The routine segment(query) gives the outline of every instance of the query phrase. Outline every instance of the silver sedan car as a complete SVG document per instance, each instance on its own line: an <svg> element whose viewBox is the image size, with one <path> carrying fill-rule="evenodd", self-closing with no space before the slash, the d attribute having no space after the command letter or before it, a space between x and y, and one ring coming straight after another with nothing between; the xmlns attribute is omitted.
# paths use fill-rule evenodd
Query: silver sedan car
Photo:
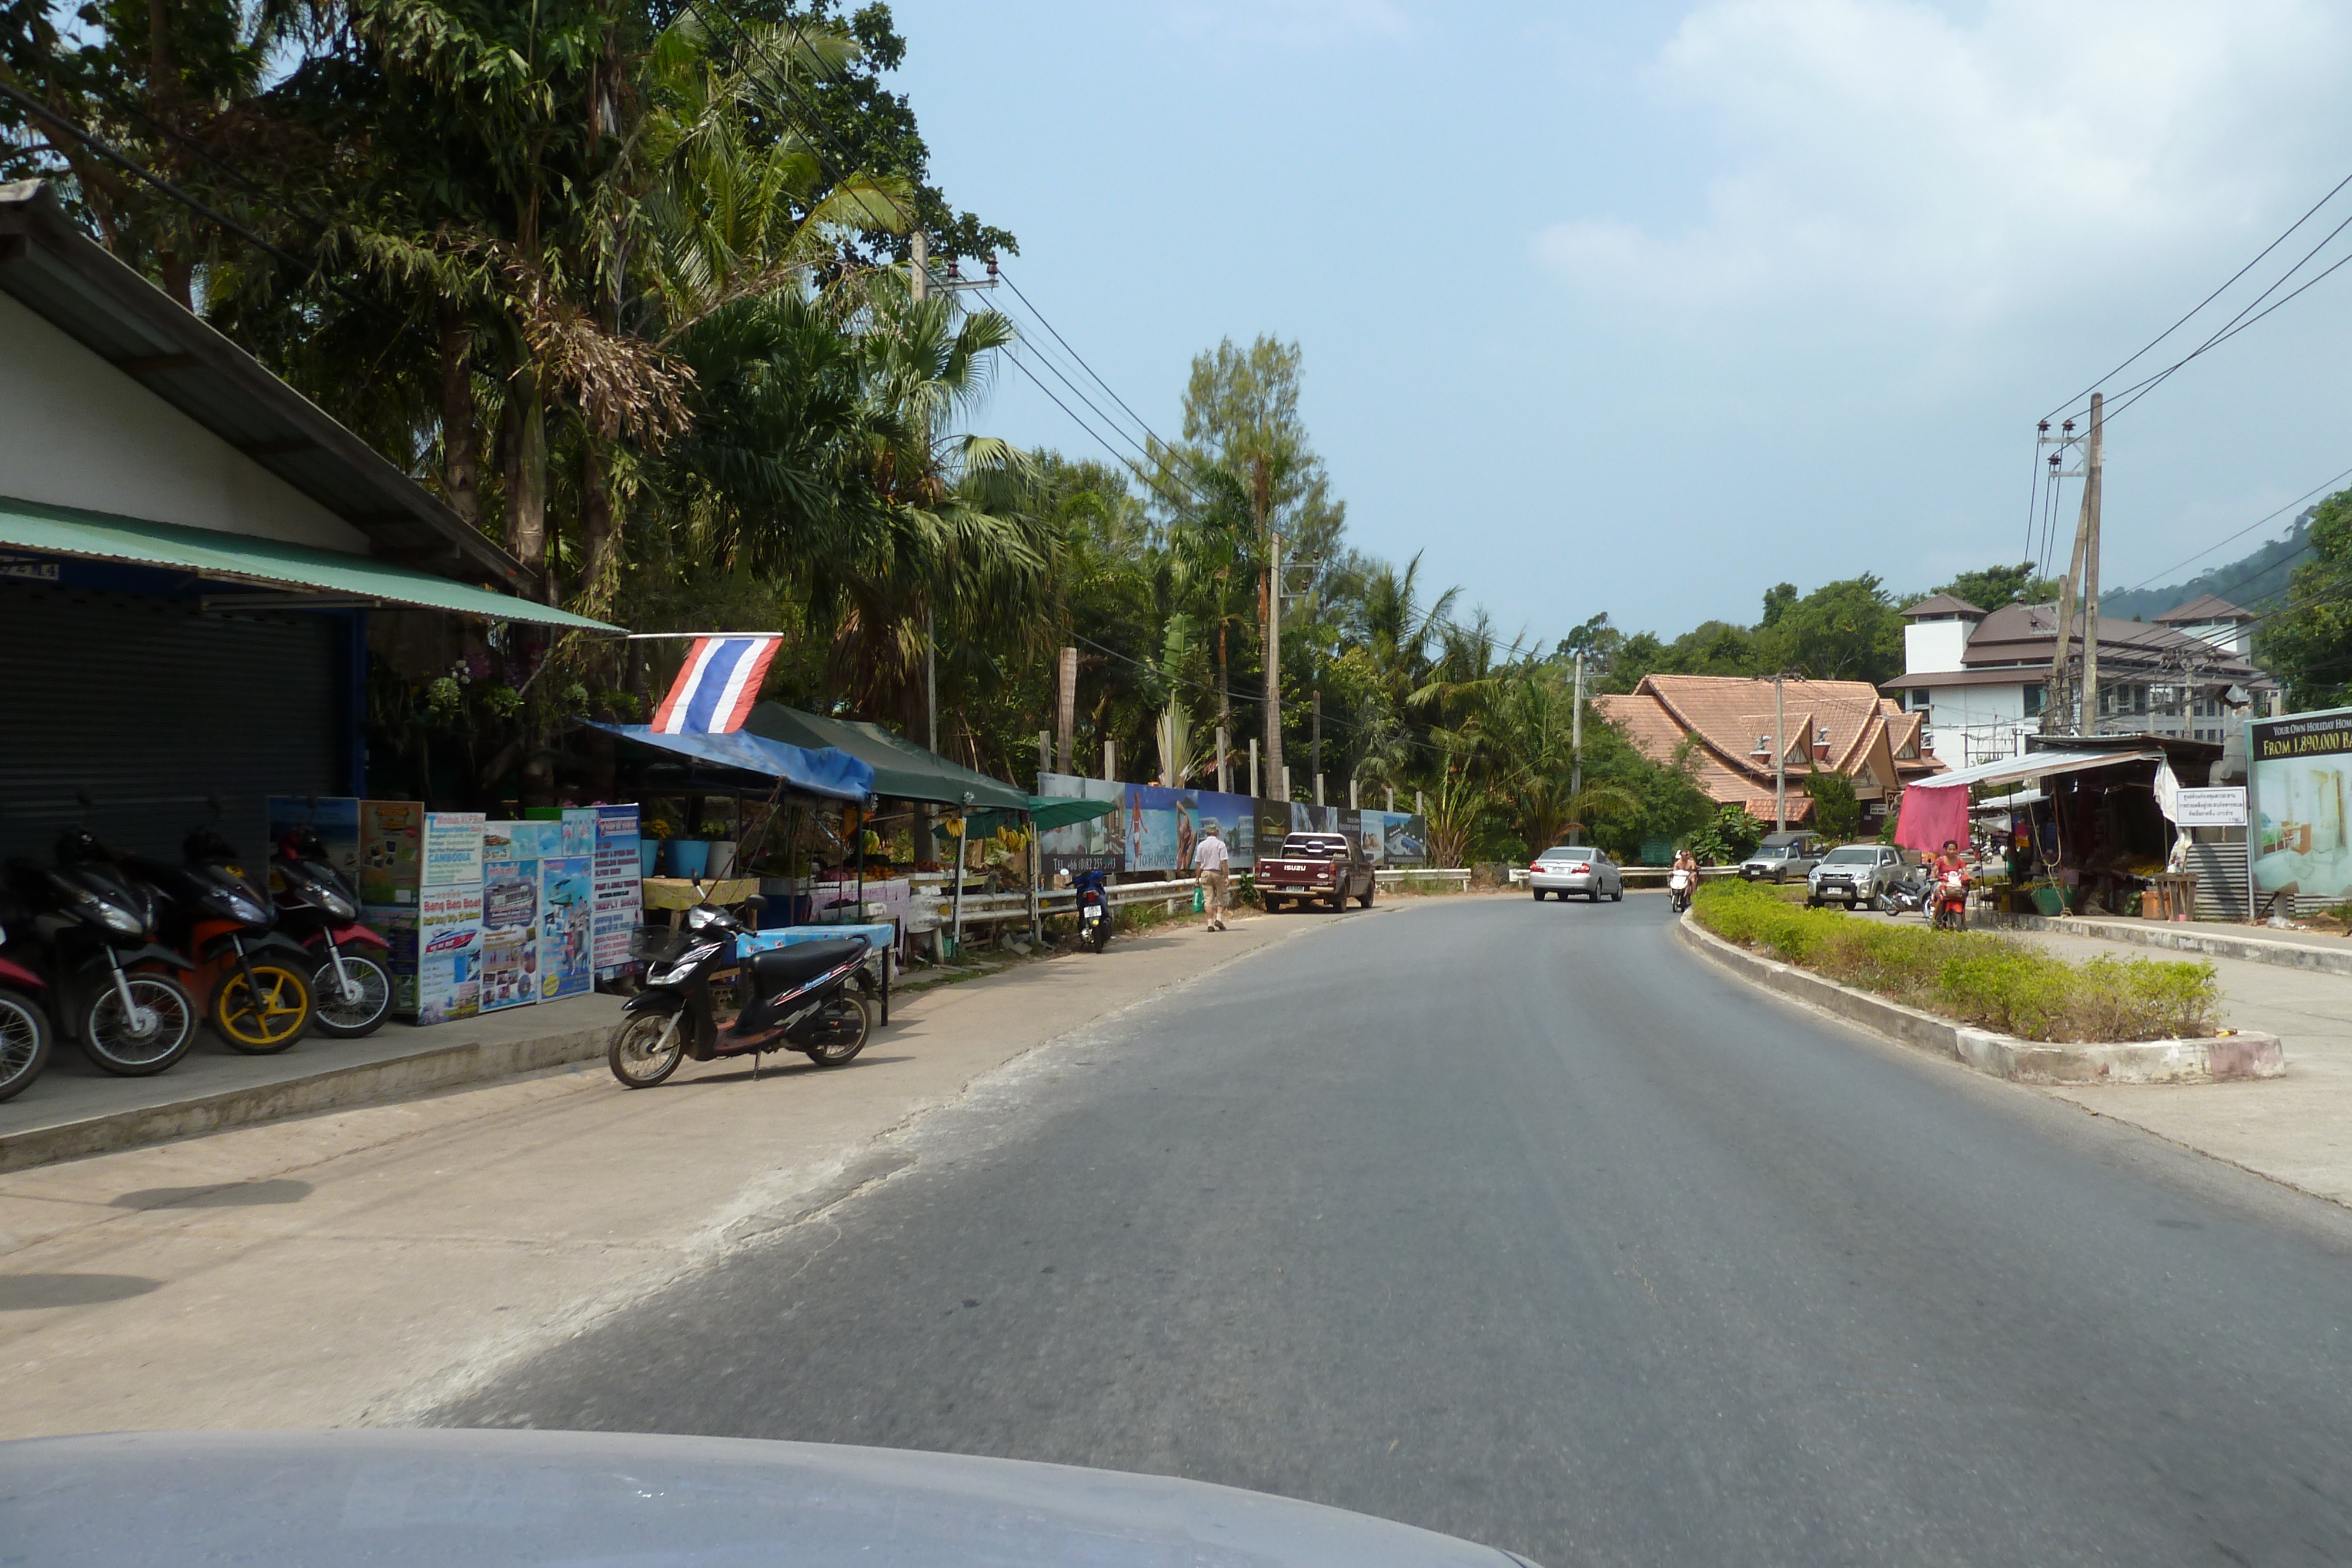
<svg viewBox="0 0 2352 1568"><path fill-rule="evenodd" d="M1549 893L1563 902L1572 894L1582 894L1588 901L1596 902L1605 894L1613 901L1622 901L1623 883L1621 869L1606 853L1591 846L1559 845L1544 850L1528 867L1528 882L1536 900L1540 901Z"/></svg>

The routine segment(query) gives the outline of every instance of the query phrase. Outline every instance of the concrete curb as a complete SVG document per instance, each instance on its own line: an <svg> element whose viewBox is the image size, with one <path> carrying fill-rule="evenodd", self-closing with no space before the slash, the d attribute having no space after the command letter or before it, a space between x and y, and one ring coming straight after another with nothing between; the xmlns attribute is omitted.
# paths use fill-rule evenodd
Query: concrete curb
<svg viewBox="0 0 2352 1568"><path fill-rule="evenodd" d="M1980 922L1986 929L2045 932L2094 937L2147 946L2352 977L2352 947L2331 949L2249 936L2226 936L2193 930L2182 924L2120 918L2105 919L1972 913L1972 923Z"/></svg>
<svg viewBox="0 0 2352 1568"><path fill-rule="evenodd" d="M593 1028L516 1040L465 1042L385 1061L332 1068L303 1077L215 1092L194 1099L95 1115L0 1136L0 1172L321 1112L406 1098L444 1089L600 1058L608 1048L612 1027L608 1021Z"/></svg>
<svg viewBox="0 0 2352 1568"><path fill-rule="evenodd" d="M2105 1083L2174 1083L2282 1076L2286 1070L2282 1041L2276 1036L2251 1031L2215 1039L2098 1043L2036 1042L1966 1026L1841 984L1745 950L1702 929L1686 915L1675 926L1684 944L1752 982L1876 1030L1907 1045L1951 1059L1990 1075L2023 1082L2063 1084Z"/></svg>

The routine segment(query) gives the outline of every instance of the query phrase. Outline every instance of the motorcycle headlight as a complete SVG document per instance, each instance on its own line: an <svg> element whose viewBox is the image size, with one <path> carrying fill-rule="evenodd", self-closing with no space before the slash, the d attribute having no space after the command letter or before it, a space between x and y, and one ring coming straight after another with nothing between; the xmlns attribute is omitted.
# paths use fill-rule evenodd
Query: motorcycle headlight
<svg viewBox="0 0 2352 1568"><path fill-rule="evenodd" d="M723 945L714 943L688 948L666 966L649 971L648 981L654 984L667 984L690 974L693 969L717 953Z"/></svg>
<svg viewBox="0 0 2352 1568"><path fill-rule="evenodd" d="M322 889L320 897L320 902L328 913L339 919L350 920L357 917L357 904L339 892Z"/></svg>

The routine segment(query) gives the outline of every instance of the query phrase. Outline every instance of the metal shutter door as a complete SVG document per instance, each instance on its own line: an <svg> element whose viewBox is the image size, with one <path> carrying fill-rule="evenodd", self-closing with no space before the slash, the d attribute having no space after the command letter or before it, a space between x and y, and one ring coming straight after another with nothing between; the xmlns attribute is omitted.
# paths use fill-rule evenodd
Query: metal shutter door
<svg viewBox="0 0 2352 1568"><path fill-rule="evenodd" d="M341 793L339 627L328 616L203 614L193 603L146 597L0 584L0 853L47 858L58 828L84 821L111 845L175 859L184 835L209 819L208 795L221 801L221 830L242 852L260 853L268 794ZM85 789L95 803L86 814L75 796Z"/></svg>

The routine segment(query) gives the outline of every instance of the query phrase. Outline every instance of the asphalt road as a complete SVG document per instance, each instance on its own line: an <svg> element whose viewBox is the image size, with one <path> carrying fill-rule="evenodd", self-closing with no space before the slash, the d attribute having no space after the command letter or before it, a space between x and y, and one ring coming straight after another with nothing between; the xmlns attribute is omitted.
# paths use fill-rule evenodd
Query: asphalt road
<svg viewBox="0 0 2352 1568"><path fill-rule="evenodd" d="M1590 907L1517 898L1446 901L1334 921L1319 931L1047 1050L904 1134L912 1165L834 1209L552 1350L437 1416L447 1422L768 1436L1009 1456L1188 1476L1326 1501L1512 1548L1545 1563L2307 1563L2352 1562L2352 1237L2339 1211L2029 1092L1970 1075L1752 994L1674 942L1661 896Z"/></svg>

